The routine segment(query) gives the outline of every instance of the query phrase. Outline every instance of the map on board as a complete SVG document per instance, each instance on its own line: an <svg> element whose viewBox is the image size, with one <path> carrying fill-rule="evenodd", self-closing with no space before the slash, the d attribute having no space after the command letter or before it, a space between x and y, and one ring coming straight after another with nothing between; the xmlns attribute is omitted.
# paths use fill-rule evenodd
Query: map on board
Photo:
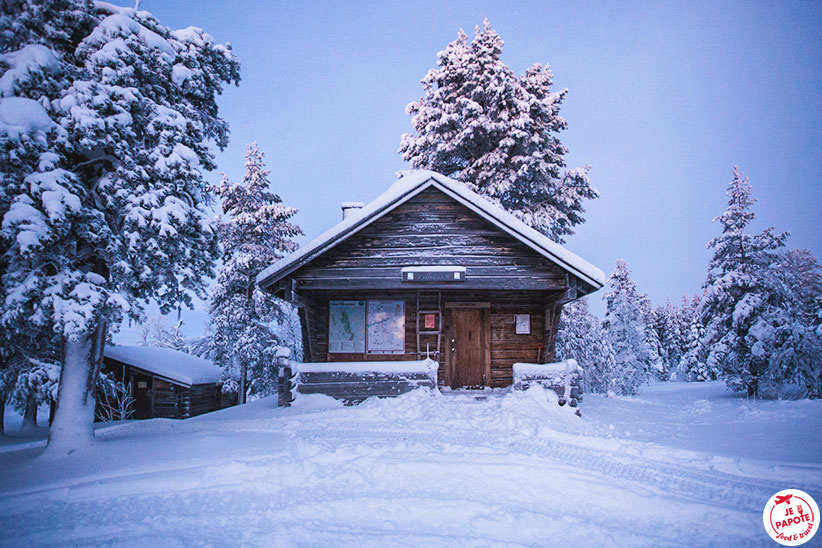
<svg viewBox="0 0 822 548"><path fill-rule="evenodd" d="M365 353L365 318L366 308L365 301L329 301L329 353Z"/></svg>
<svg viewBox="0 0 822 548"><path fill-rule="evenodd" d="M368 323L367 339L368 343L368 353L387 354L404 353L405 347L405 317L403 301L368 301L368 309L367 313Z"/></svg>

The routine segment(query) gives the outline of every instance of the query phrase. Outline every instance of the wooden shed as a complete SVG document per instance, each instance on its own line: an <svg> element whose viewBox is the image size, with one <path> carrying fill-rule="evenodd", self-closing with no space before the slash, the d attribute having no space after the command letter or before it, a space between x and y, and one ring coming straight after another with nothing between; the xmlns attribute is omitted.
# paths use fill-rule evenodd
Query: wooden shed
<svg viewBox="0 0 822 548"><path fill-rule="evenodd" d="M553 361L558 322L563 305L600 288L607 281L603 272L454 180L430 171L410 171L370 204L344 203L342 222L262 272L257 279L260 286L298 307L306 362L354 362L433 359L439 362L438 384L455 388L505 387L512 383L515 362L544 363Z"/></svg>
<svg viewBox="0 0 822 548"><path fill-rule="evenodd" d="M219 386L222 370L205 359L167 348L110 345L105 348L103 370L130 387L133 399L131 419L162 418L184 419L222 408L236 403L236 396L224 397Z"/></svg>

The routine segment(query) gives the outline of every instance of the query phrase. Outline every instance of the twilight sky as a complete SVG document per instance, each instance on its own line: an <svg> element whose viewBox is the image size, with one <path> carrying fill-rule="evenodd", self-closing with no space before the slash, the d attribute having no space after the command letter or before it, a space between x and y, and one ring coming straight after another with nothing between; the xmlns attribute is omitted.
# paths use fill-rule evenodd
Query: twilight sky
<svg viewBox="0 0 822 548"><path fill-rule="evenodd" d="M639 288L657 304L700 290L709 257L705 244L719 232L711 219L725 210L725 189L736 163L750 177L756 199L757 230L769 225L792 233L788 246L806 248L822 258L819 217L822 200L822 2L663 2L631 3L458 1L454 2L268 2L180 0L143 0L141 6L169 27L200 26L221 42L230 42L242 63L241 87L228 90L220 100L221 115L231 124L231 144L218 158L219 169L235 180L242 178L244 146L255 139L264 151L274 186L286 203L301 209L295 220L311 239L340 220L340 201L371 201L395 180L395 171L408 168L397 153L401 134L412 130L404 105L422 96L420 80L436 62L436 56L463 28L470 35L486 16L505 42L502 59L518 74L535 62L551 64L556 88L571 90L560 111L570 125L560 138L569 148L568 167L591 164L591 180L602 196L587 205L587 220L567 242L567 247L610 274L617 258L627 259ZM589 299L593 309L602 314L601 292Z"/></svg>

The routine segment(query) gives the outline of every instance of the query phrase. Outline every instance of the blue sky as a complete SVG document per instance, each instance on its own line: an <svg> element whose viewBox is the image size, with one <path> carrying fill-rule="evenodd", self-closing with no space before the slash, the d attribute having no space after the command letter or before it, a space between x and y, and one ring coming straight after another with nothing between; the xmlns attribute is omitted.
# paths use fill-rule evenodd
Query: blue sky
<svg viewBox="0 0 822 548"><path fill-rule="evenodd" d="M570 126L560 137L569 148L568 167L591 164L591 180L602 196L587 205L587 221L568 241L566 246L610 274L617 258L626 258L641 291L648 292L655 303L699 291L709 257L706 244L719 230L710 220L725 209L725 188L736 164L750 177L756 198L757 230L769 225L792 233L789 246L808 248L819 258L822 248L818 221L822 192L822 75L822 2L480 2L277 2L146 0L141 4L168 27L200 26L221 42L230 42L242 63L242 82L220 98L221 115L231 124L231 144L219 157L219 170L236 180L241 178L245 144L256 140L264 150L274 186L285 202L301 210L296 219L310 239L340 220L340 201L370 201L393 183L395 171L407 168L397 152L401 134L412 130L404 105L421 97L420 79L436 62L436 54L455 38L460 27L470 34L487 17L506 43L502 59L519 74L536 61L552 65L556 89L570 88L561 112ZM591 307L602 313L600 299L594 295Z"/></svg>

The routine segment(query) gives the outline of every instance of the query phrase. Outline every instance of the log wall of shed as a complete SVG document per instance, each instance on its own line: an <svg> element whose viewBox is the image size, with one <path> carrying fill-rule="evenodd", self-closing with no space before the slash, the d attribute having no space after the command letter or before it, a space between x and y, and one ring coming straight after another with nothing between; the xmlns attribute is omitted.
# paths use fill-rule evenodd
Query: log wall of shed
<svg viewBox="0 0 822 548"><path fill-rule="evenodd" d="M199 384L188 386L170 382L165 379L156 377L140 369L110 358L104 358L104 370L110 374L113 378L131 385L136 398L137 392L135 378L148 380L150 389L147 416L142 418L163 418L184 419L230 406L235 404L236 396L228 395L224 398L219 386L215 383ZM137 411L135 402L132 406L132 411Z"/></svg>

